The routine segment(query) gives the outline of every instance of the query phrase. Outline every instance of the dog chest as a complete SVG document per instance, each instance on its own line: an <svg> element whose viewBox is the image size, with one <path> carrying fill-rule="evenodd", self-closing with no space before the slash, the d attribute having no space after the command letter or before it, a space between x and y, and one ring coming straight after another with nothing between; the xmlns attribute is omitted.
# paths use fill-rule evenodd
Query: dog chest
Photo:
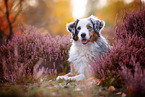
<svg viewBox="0 0 145 97"><path fill-rule="evenodd" d="M68 61L70 61L73 65L75 72L79 74L81 73L88 72L86 71L90 69L88 68L91 68L90 63L89 65L91 59L95 57L95 54L94 47L91 46L93 45L88 45L87 47L82 45L83 46L78 45L80 46L76 45L72 45L69 52L69 57Z"/></svg>

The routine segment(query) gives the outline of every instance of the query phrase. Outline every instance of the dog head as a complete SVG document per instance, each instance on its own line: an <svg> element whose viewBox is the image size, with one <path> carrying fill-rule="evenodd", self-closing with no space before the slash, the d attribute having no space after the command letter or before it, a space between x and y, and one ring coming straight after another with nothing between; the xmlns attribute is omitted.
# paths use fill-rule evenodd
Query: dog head
<svg viewBox="0 0 145 97"><path fill-rule="evenodd" d="M73 39L76 41L81 41L82 44L87 44L88 42L92 42L97 41L97 38L100 37L100 32L103 27L104 27L105 23L105 22L98 19L93 16L90 16L90 17L82 19L77 19L73 22L67 24L67 30L72 33Z"/></svg>

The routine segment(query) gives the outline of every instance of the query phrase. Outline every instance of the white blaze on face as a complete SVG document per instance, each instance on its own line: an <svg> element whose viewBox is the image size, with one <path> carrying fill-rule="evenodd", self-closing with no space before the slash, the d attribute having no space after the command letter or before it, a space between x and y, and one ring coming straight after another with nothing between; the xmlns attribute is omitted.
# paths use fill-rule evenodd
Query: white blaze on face
<svg viewBox="0 0 145 97"><path fill-rule="evenodd" d="M80 41L82 41L82 43L84 43L84 44L88 42L90 38L90 36L89 36L89 30L87 29L87 25L90 24L90 26L92 26L92 24L90 20L88 20L88 18L82 19L79 20L78 24L77 24L77 29L79 27L82 29L78 30L78 37ZM86 34L86 36L83 39L82 36L81 36L82 34ZM83 41L82 40L83 40Z"/></svg>

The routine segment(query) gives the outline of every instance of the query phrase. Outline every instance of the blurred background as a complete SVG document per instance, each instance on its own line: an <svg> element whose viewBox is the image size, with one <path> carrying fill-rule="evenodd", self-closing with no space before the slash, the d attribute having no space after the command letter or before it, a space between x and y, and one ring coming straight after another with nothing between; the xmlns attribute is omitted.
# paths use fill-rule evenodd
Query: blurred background
<svg viewBox="0 0 145 97"><path fill-rule="evenodd" d="M104 29L102 33L112 44L113 42L113 38L115 27L116 20L117 20L124 14L124 10L133 10L137 11L142 9L144 5L145 1L145 0L0 0L0 43L2 44L4 40L9 39L11 39L13 33L20 33L18 29L21 25L34 26L38 28L39 32L46 33L52 33L50 34L55 36L58 35L70 34L66 31L66 23L72 22L73 21L77 18L81 18L86 17L93 15L97 17L102 20L104 20L106 24Z"/></svg>

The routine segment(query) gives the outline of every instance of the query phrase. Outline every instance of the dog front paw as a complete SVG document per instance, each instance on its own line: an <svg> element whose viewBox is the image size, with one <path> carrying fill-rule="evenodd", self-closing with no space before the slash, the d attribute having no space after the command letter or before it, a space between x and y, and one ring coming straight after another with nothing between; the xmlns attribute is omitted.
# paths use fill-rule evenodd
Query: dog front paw
<svg viewBox="0 0 145 97"><path fill-rule="evenodd" d="M68 80L75 81L77 80L73 77L68 77Z"/></svg>
<svg viewBox="0 0 145 97"><path fill-rule="evenodd" d="M77 80L73 77L63 76L59 76L55 79L58 81L63 81L61 80L70 81L75 81Z"/></svg>
<svg viewBox="0 0 145 97"><path fill-rule="evenodd" d="M56 79L57 81L60 80L68 80L68 76L58 76Z"/></svg>

